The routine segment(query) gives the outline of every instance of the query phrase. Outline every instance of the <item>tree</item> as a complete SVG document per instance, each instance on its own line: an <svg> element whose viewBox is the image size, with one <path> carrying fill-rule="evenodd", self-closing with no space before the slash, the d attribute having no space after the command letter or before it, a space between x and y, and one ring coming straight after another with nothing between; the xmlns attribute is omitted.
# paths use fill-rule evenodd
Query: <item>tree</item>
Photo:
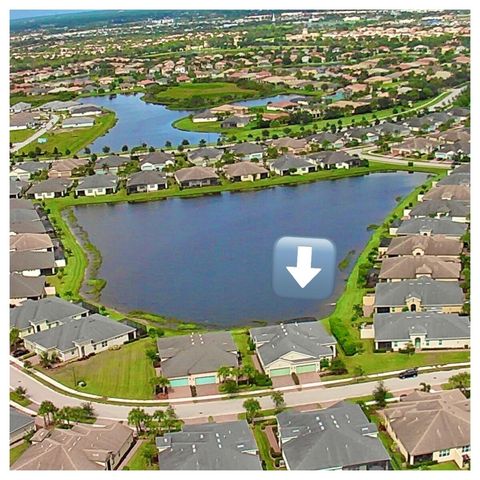
<svg viewBox="0 0 480 480"><path fill-rule="evenodd" d="M142 448L142 452L141 454L142 458L144 458L147 464L147 465L151 466L156 458L158 453L158 451L155 445L151 443L145 443Z"/></svg>
<svg viewBox="0 0 480 480"><path fill-rule="evenodd" d="M217 374L220 379L221 382L225 382L228 378L232 376L232 372L230 367L226 366L222 366L217 370Z"/></svg>
<svg viewBox="0 0 480 480"><path fill-rule="evenodd" d="M167 430L165 431L169 432L178 425L178 418L172 406L170 404L164 412L164 415L161 424L162 429Z"/></svg>
<svg viewBox="0 0 480 480"><path fill-rule="evenodd" d="M431 385L424 382L422 382L421 384L420 382L421 391L426 392L430 392L431 390Z"/></svg>
<svg viewBox="0 0 480 480"><path fill-rule="evenodd" d="M250 385L251 382L255 376L256 371L254 367L251 365L244 365L242 368L242 373L247 379L247 383Z"/></svg>
<svg viewBox="0 0 480 480"><path fill-rule="evenodd" d="M260 404L258 400L253 398L249 398L243 402L243 407L245 408L247 421L251 422L257 415L261 409L261 408Z"/></svg>
<svg viewBox="0 0 480 480"><path fill-rule="evenodd" d="M147 416L146 412L142 409L137 407L138 408L133 408L128 414L128 424L136 426L135 427L138 435L139 434L140 434L143 430L144 423L147 418Z"/></svg>
<svg viewBox="0 0 480 480"><path fill-rule="evenodd" d="M53 418L53 416L57 411L58 410L55 406L51 401L45 400L40 405L38 411L38 415L44 416L43 417L44 421L44 425L46 428L48 424L52 422Z"/></svg>
<svg viewBox="0 0 480 480"><path fill-rule="evenodd" d="M81 404L81 408L85 416L89 417L90 418L95 417L95 411L91 403L89 402L84 402Z"/></svg>
<svg viewBox="0 0 480 480"><path fill-rule="evenodd" d="M373 392L373 397L377 405L378 406L382 408L385 407L386 403L387 395L388 397L389 392L385 386L383 381L379 381L381 382L378 382L377 386Z"/></svg>
<svg viewBox="0 0 480 480"><path fill-rule="evenodd" d="M128 150L128 145L124 144L126 145L123 145L121 149L123 153L124 152L127 152Z"/></svg>
<svg viewBox="0 0 480 480"><path fill-rule="evenodd" d="M457 388L461 390L464 394L465 396L467 392L470 388L470 373L468 372L461 372L449 378L448 382L451 387L452 385L452 388Z"/></svg>
<svg viewBox="0 0 480 480"><path fill-rule="evenodd" d="M69 425L70 427L70 422L75 420L75 413L72 407L66 406L56 412L55 417L56 419L66 423L68 427Z"/></svg>
<svg viewBox="0 0 480 480"><path fill-rule="evenodd" d="M17 344L19 340L19 330L16 328L12 328L10 331L10 347L12 351L15 350Z"/></svg>
<svg viewBox="0 0 480 480"><path fill-rule="evenodd" d="M154 362L156 359L157 361L157 353L156 349L152 348L148 348L145 353L146 357L151 361ZM153 328L152 330L154 330Z"/></svg>
<svg viewBox="0 0 480 480"><path fill-rule="evenodd" d="M159 376L157 379L157 384L161 389L163 391L161 392L166 394L168 391L168 387L170 384L170 382L168 378L164 376Z"/></svg>
<svg viewBox="0 0 480 480"><path fill-rule="evenodd" d="M274 391L270 396L274 404L276 409L279 410L285 407L285 402L283 393L278 391Z"/></svg>
<svg viewBox="0 0 480 480"><path fill-rule="evenodd" d="M330 370L332 374L337 375L345 373L347 370L344 361L338 358L336 358L331 361L330 368Z"/></svg>
<svg viewBox="0 0 480 480"><path fill-rule="evenodd" d="M108 146L104 146L102 149L103 152L105 153L109 153L110 151L110 147Z"/></svg>
<svg viewBox="0 0 480 480"><path fill-rule="evenodd" d="M354 367L353 374L356 379L363 377L365 374L365 372L362 366L361 365L357 365Z"/></svg>

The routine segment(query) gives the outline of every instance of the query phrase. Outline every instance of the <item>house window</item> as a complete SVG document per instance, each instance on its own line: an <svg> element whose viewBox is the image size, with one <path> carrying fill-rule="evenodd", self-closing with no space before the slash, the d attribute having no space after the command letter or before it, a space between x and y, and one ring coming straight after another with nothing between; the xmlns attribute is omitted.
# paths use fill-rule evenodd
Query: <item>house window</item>
<svg viewBox="0 0 480 480"><path fill-rule="evenodd" d="M442 346L443 342L443 340L439 340L438 343L439 346Z"/></svg>
<svg viewBox="0 0 480 480"><path fill-rule="evenodd" d="M102 341L101 344L102 347L106 347L107 345L107 341Z"/></svg>
<svg viewBox="0 0 480 480"><path fill-rule="evenodd" d="M398 347L398 342L396 341L394 341L393 344L394 347Z"/></svg>
<svg viewBox="0 0 480 480"><path fill-rule="evenodd" d="M430 344L429 340L426 341L426 346L429 346Z"/></svg>
<svg viewBox="0 0 480 480"><path fill-rule="evenodd" d="M93 350L96 351L97 350L97 346L95 343L93 346Z"/></svg>
<svg viewBox="0 0 480 480"><path fill-rule="evenodd" d="M462 449L462 453L466 453L470 452L470 445L465 445L467 446L463 446Z"/></svg>
<svg viewBox="0 0 480 480"><path fill-rule="evenodd" d="M450 449L444 449L446 450L442 450L439 452L439 456L440 458L447 457L450 455Z"/></svg>

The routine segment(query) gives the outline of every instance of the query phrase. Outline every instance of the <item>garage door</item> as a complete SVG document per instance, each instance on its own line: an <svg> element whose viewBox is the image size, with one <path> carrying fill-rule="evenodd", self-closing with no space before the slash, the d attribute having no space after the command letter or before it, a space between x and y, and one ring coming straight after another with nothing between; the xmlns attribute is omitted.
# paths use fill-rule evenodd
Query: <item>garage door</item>
<svg viewBox="0 0 480 480"><path fill-rule="evenodd" d="M195 379L195 383L196 385L200 385L215 384L216 382L216 377L214 374L213 376L209 376L201 377Z"/></svg>
<svg viewBox="0 0 480 480"><path fill-rule="evenodd" d="M178 378L170 380L170 385L171 387L175 387L188 386L188 377L184 377L182 378Z"/></svg>
<svg viewBox="0 0 480 480"><path fill-rule="evenodd" d="M315 372L316 370L316 365L314 364L306 364L308 365L304 365L298 366L296 368L296 372L299 374L304 373Z"/></svg>
<svg viewBox="0 0 480 480"><path fill-rule="evenodd" d="M270 371L270 376L276 376L289 375L290 373L290 368L288 367L284 368L280 368L272 369Z"/></svg>

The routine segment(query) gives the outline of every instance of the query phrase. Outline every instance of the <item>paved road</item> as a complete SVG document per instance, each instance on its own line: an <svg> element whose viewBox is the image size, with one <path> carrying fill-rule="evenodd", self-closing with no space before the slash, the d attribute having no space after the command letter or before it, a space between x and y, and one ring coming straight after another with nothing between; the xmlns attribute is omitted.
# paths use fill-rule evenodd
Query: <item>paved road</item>
<svg viewBox="0 0 480 480"><path fill-rule="evenodd" d="M36 132L30 137L24 141L19 143L14 144L10 152L14 153L18 151L25 146L29 144L37 139L53 128L58 121L60 117L57 115L53 114L51 118L44 127Z"/></svg>
<svg viewBox="0 0 480 480"><path fill-rule="evenodd" d="M463 86L461 87L452 89L450 93L442 100L429 107L429 110L432 111L438 108L442 108L446 107L452 103L461 93L467 89L467 86Z"/></svg>
<svg viewBox="0 0 480 480"><path fill-rule="evenodd" d="M369 382L333 387L319 387L285 392L284 396L287 406L293 406L306 405L314 403L326 403L371 394L378 381ZM52 390L15 367L10 365L10 384L13 389L19 386L26 388L27 394L34 403L29 407L35 410L37 405L44 400L50 400L58 407L79 405L85 401L62 394ZM175 405L175 409L179 417L183 419L202 417L237 414L244 411L243 404L244 398L230 399L184 403ZM421 374L416 378L401 380L397 378L384 379L385 386L393 393L418 388L421 382L436 385L446 382L450 376L461 371L469 371L469 369L464 368L456 370L443 371ZM132 407L92 402L99 419L125 420ZM269 396L259 398L262 408L273 408L273 404ZM152 413L161 407L143 407L147 413Z"/></svg>

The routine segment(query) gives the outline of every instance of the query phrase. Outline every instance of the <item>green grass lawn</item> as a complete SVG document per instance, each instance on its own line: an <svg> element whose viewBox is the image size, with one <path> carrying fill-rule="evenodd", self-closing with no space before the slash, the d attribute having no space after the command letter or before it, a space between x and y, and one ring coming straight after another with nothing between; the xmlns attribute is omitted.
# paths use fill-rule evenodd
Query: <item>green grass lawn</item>
<svg viewBox="0 0 480 480"><path fill-rule="evenodd" d="M258 447L261 460L265 461L266 470L277 470L275 467L274 462L270 455L269 450L270 446L266 435L259 424L255 424L252 429Z"/></svg>
<svg viewBox="0 0 480 480"><path fill-rule="evenodd" d="M23 441L23 442L16 446L12 448L10 448L10 466L12 466L22 455L28 448L30 446L28 442Z"/></svg>
<svg viewBox="0 0 480 480"><path fill-rule="evenodd" d="M248 328L244 328L242 329L238 329L232 330L232 336L238 349L242 356L243 365L248 365L254 367L252 356L253 358L252 352L249 351L248 342L249 339Z"/></svg>
<svg viewBox="0 0 480 480"><path fill-rule="evenodd" d="M428 470L435 470L439 471L446 470L460 470L458 466L455 462L451 461L448 462L440 463L439 463L435 465L428 466L423 469Z"/></svg>
<svg viewBox="0 0 480 480"><path fill-rule="evenodd" d="M257 90L241 88L236 83L230 82L207 82L203 83L191 83L168 87L164 90L153 94L148 92L143 96L144 101L164 104L174 108L203 108L228 102L250 99L259 96L259 92ZM192 100L193 97L197 97L196 99Z"/></svg>
<svg viewBox="0 0 480 480"><path fill-rule="evenodd" d="M11 130L10 133L10 142L13 143L19 143L24 141L34 134L35 130L33 129L26 129L22 130Z"/></svg>
<svg viewBox="0 0 480 480"><path fill-rule="evenodd" d="M9 396L11 401L12 401L22 406L26 407L31 404L31 402L27 397L23 397L15 392L16 391L10 391Z"/></svg>
<svg viewBox="0 0 480 480"><path fill-rule="evenodd" d="M38 146L47 155L52 155L56 147L61 155L66 155L66 149L70 150L71 155L77 153L91 143L97 138L105 134L108 130L114 126L116 119L114 112L109 112L96 118L94 126L86 128L57 129L47 133L41 138L48 138L46 143L40 144L35 141L23 147L19 152L27 154Z"/></svg>
<svg viewBox="0 0 480 480"><path fill-rule="evenodd" d="M122 346L119 350L102 352L86 360L71 363L52 370L41 370L60 383L83 392L111 397L131 399L153 399L153 389L149 382L155 375L152 363L145 355L146 348L154 344L150 338L146 338ZM76 387L75 379L77 383L81 380L86 382L86 387Z"/></svg>
<svg viewBox="0 0 480 480"><path fill-rule="evenodd" d="M144 440L138 440L142 441L142 445L139 447L126 466L127 468L124 467L124 470L159 470L158 464L151 465L147 464L146 460L142 455L144 450L149 444L154 445L154 441Z"/></svg>

